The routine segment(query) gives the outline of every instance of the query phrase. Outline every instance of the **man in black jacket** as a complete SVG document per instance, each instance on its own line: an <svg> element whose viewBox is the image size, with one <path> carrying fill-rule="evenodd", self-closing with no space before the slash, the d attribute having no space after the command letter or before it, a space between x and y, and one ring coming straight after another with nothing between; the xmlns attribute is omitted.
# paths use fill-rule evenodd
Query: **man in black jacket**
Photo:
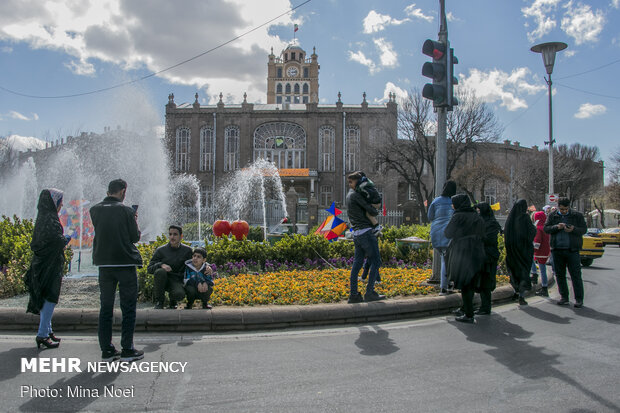
<svg viewBox="0 0 620 413"><path fill-rule="evenodd" d="M547 219L544 228L545 232L551 234L550 244L552 252L555 273L561 298L557 305L569 305L569 291L566 276L567 266L570 275L575 297L575 308L583 307L584 291L581 270L580 256L579 256L583 241L582 237L587 231L586 223L582 214L570 209L570 199L562 197L558 202L558 209L550 214Z"/></svg>
<svg viewBox="0 0 620 413"><path fill-rule="evenodd" d="M93 264L99 267L100 307L98 334L103 361L112 361L118 359L129 362L144 358L144 351L134 349L133 343L136 315L136 308L138 293L138 287L136 267L142 265L141 255L134 244L138 242L141 234L138 227L136 210L123 204L128 184L120 178L109 182L107 197L101 202L89 209L95 232L93 244ZM112 343L112 331L114 303L117 286L119 290L122 315L122 323L121 342L122 352L117 351Z"/></svg>
<svg viewBox="0 0 620 413"><path fill-rule="evenodd" d="M175 308L178 301L182 300L185 296L185 291L183 283L183 277L185 269L185 262L192 259L192 249L188 246L181 243L182 237L182 227L174 225L169 226L169 243L156 249L147 268L148 272L154 274L154 285L155 309L164 309L165 292L168 291L170 299L170 308Z"/></svg>
<svg viewBox="0 0 620 413"><path fill-rule="evenodd" d="M348 301L350 303L359 303L365 301L375 301L385 299L385 295L379 295L374 289L375 283L379 275L378 270L381 264L381 261L377 237L373 234L372 230L374 226L371 222L366 214L367 211L371 216L377 216L378 212L364 197L361 193L354 191L358 182L363 176L361 172L355 172L347 176L350 189L346 198L347 211L354 238L355 254L350 276L350 295ZM370 262L370 271L365 295L364 298L358 290L358 275L365 258Z"/></svg>

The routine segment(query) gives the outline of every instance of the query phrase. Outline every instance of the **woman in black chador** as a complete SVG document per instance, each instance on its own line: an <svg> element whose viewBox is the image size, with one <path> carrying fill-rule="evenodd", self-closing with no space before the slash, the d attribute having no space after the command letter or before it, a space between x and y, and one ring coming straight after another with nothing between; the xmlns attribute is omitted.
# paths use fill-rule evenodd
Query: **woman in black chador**
<svg viewBox="0 0 620 413"><path fill-rule="evenodd" d="M496 281L497 265L500 254L498 247L498 234L502 232L501 227L495 218L493 211L488 203L483 202L476 204L476 208L479 212L480 216L483 220L485 225L484 248L486 256L482 270L480 272L480 282L479 289L481 301L481 308L474 313L482 315L487 315L491 313L491 293L496 287Z"/></svg>
<svg viewBox="0 0 620 413"><path fill-rule="evenodd" d="M530 270L532 266L534 250L533 241L536 234L536 229L531 220L527 212L527 202L523 199L519 199L514 205L509 214L504 228L505 236L506 258L506 263L510 276L511 284L515 290L515 296L518 292L519 302L520 305L527 305L525 298L526 291L531 290Z"/></svg>
<svg viewBox="0 0 620 413"><path fill-rule="evenodd" d="M26 274L26 282L30 295L27 311L36 314L40 314L40 322L36 340L37 347L55 348L59 346L61 340L54 335L51 324L51 320L55 306L58 302L61 287L62 273L65 261L64 250L70 238L63 235L63 228L59 220L58 213L62 206L63 192L56 189L44 189L40 195L37 207L38 211L30 246L33 252L31 265Z"/></svg>
<svg viewBox="0 0 620 413"><path fill-rule="evenodd" d="M452 197L452 205L455 210L444 232L445 236L451 240L447 253L447 270L449 279L454 282L454 287L461 290L464 314L456 317L457 321L474 323L473 296L479 282L479 274L485 260L483 241L485 228L483 221L473 208L467 195L460 194Z"/></svg>

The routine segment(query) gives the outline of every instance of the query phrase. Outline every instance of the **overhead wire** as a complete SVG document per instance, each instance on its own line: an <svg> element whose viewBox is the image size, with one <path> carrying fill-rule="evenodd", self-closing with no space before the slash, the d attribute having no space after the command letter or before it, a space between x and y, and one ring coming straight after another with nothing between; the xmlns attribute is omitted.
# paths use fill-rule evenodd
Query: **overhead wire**
<svg viewBox="0 0 620 413"><path fill-rule="evenodd" d="M85 92L63 95L48 96L38 95L34 95L18 92L0 85L0 90L19 96L38 99L53 99L70 98L95 94L130 85L142 81L173 69L197 59L205 55L221 48L259 29L273 22L303 6L313 0L305 0L305 1L281 14L233 38L199 54L163 69L131 80L107 87Z"/></svg>

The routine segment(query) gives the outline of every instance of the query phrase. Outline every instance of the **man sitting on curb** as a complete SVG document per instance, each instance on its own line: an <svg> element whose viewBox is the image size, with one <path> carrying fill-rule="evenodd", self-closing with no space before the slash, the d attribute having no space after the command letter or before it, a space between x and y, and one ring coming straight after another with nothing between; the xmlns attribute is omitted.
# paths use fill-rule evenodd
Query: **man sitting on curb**
<svg viewBox="0 0 620 413"><path fill-rule="evenodd" d="M183 282L183 277L185 269L185 262L192 259L192 248L181 243L182 237L182 227L174 225L169 226L169 243L156 249L151 259L147 269L148 273L154 274L154 287L155 309L164 309L165 293L168 290L170 302L170 308L176 308L176 303L185 297L185 292Z"/></svg>

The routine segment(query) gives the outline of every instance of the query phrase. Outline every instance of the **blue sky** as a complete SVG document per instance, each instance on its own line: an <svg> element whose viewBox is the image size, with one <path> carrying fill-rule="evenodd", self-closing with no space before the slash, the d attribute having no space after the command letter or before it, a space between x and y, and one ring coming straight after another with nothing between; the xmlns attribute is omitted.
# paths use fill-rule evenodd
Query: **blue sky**
<svg viewBox="0 0 620 413"><path fill-rule="evenodd" d="M78 97L57 99L22 97L0 89L0 137L13 134L49 140L83 131L102 132L104 126L140 127L164 123L164 107L169 93L174 93L176 102L192 102L197 91L203 104L214 103L221 91L229 102L239 103L247 91L249 101L265 102L267 55L272 47L277 55L292 40L294 23L300 24L296 37L309 54L315 46L321 67L319 96L322 103L335 103L339 90L345 103L361 103L363 91L371 103L383 103L390 91L402 96L414 87L421 88L427 80L420 71L427 58L420 51L425 38L437 39L439 0L402 1L313 0L287 15L187 64L125 87ZM620 83L616 75L620 67L620 0L446 0L450 41L460 62L456 67L461 87L468 87L489 104L505 128L502 138L540 147L547 138L548 111L544 68L541 56L530 51L532 45L548 41L564 41L569 47L557 56L554 72L554 136L558 143L581 143L598 146L605 161L619 146L615 118L620 112ZM79 94L113 86L157 72L228 41L303 2L282 0L195 0L180 2L153 0L147 3L123 0L4 0L0 6L0 86L18 93L41 96Z"/></svg>

